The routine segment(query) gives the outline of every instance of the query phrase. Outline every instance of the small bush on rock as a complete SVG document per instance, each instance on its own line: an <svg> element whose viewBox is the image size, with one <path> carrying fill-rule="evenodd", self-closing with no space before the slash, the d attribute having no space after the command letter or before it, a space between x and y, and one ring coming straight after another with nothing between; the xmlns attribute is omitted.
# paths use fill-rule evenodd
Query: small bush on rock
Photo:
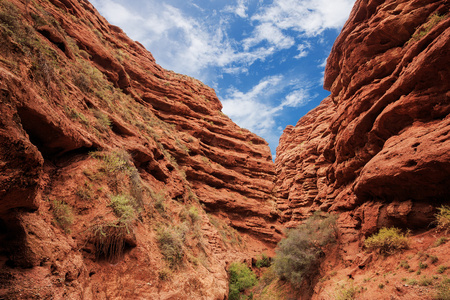
<svg viewBox="0 0 450 300"><path fill-rule="evenodd" d="M399 250L403 249L407 249L409 245L409 241L407 235L403 234L400 229L394 227L390 228L381 228L379 232L371 236L365 240L365 245L367 249L372 250L378 250L381 254L386 255L391 254Z"/></svg>
<svg viewBox="0 0 450 300"><path fill-rule="evenodd" d="M336 216L327 214L322 216L316 213L297 228L289 231L286 238L279 243L273 263L275 271L281 279L288 280L295 286L299 286L305 277L314 273L317 269L320 255L323 251L322 247L326 246L327 244L335 241L336 229L335 225L336 221Z"/></svg>
<svg viewBox="0 0 450 300"><path fill-rule="evenodd" d="M438 209L438 213L435 215L437 224L437 230L445 232L447 234L450 230L450 206L444 206L444 205L439 208Z"/></svg>
<svg viewBox="0 0 450 300"><path fill-rule="evenodd" d="M247 299L240 293L254 286L257 282L256 275L243 263L235 262L230 265L229 270L229 300L234 300Z"/></svg>
<svg viewBox="0 0 450 300"><path fill-rule="evenodd" d="M171 269L177 268L182 261L184 255L183 244L183 240L182 233L178 231L171 227L166 227L162 226L157 231L157 238L161 252L168 263Z"/></svg>
<svg viewBox="0 0 450 300"><path fill-rule="evenodd" d="M53 213L56 223L67 233L71 232L70 231L70 227L73 223L73 215L72 208L68 205L65 203L61 201L53 201L52 205L53 207Z"/></svg>

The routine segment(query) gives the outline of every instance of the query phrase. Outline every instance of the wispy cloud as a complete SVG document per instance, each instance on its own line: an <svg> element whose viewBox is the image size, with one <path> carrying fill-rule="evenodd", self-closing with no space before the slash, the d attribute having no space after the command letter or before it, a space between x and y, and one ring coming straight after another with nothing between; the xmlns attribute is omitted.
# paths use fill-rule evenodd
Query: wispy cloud
<svg viewBox="0 0 450 300"><path fill-rule="evenodd" d="M294 34L289 34L289 30L296 31L297 35L314 36L329 28L337 28L343 24L354 0L336 0L332 2L325 0L275 0L272 5L263 8L249 19L256 24L249 37L238 43L227 35L227 19L219 17L214 27L200 19L191 17L173 6L155 1L146 1L146 7L142 7L138 10L123 5L117 0L91 0L107 19L124 29L133 39L138 40L151 50L158 62L168 68L194 76L199 76L207 69L211 67L225 68L225 72L230 71L234 73L245 72L246 68L258 60L263 60L281 50L288 49L297 44L298 53L295 58L306 57L311 46L306 42L299 43ZM248 0L238 0L233 4L225 7L224 11L231 12L242 18L248 18ZM239 43L244 49L239 49Z"/></svg>
<svg viewBox="0 0 450 300"><path fill-rule="evenodd" d="M306 81L290 80L281 75L267 77L263 79L257 84L245 92L232 88L228 90L222 101L223 107L223 112L227 114L231 119L242 127L246 128L264 138L273 145L277 144L279 136L279 130L277 124L277 119L286 108L300 107L305 105L315 97L310 94Z"/></svg>
<svg viewBox="0 0 450 300"><path fill-rule="evenodd" d="M225 7L223 11L226 12L234 13L235 14L242 18L246 18L248 17L247 13L248 5L248 0L238 0L236 4L237 5L230 5Z"/></svg>
<svg viewBox="0 0 450 300"><path fill-rule="evenodd" d="M326 29L339 28L344 24L354 3L354 0L336 0L332 1L326 0L305 0L301 1L295 0L274 0L273 4L265 8L259 13L252 17L252 20L260 22L260 26L264 26L270 24L282 30L292 30L310 36L316 36L321 33Z"/></svg>

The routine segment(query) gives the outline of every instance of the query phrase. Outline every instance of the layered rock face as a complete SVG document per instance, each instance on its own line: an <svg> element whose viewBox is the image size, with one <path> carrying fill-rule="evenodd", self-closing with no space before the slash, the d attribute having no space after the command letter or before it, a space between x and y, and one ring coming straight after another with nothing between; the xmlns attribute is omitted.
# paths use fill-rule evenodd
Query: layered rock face
<svg viewBox="0 0 450 300"><path fill-rule="evenodd" d="M222 107L213 89L192 78L162 69L143 46L131 40L118 28L107 23L88 1L57 0L45 1L12 1L0 0L0 177L0 259L1 266L0 297L27 299L38 293L44 298L50 295L66 299L139 299L223 299L228 293L226 264L234 260L241 260L265 251L271 252L281 235L273 190L275 171L268 145L263 139L239 127L220 111ZM170 249L163 241L172 243Z"/></svg>
<svg viewBox="0 0 450 300"><path fill-rule="evenodd" d="M426 228L432 221L436 206L447 203L450 198L450 83L448 79L450 75L450 22L448 1L385 1L357 0L350 17L334 45L327 62L324 87L332 92L319 106L300 120L295 127L288 127L281 138L276 158L278 199L283 221L291 227L316 210L340 213L340 230L344 244L352 244L347 249L349 254L356 253L361 236L371 234L381 227L394 225L399 227Z"/></svg>

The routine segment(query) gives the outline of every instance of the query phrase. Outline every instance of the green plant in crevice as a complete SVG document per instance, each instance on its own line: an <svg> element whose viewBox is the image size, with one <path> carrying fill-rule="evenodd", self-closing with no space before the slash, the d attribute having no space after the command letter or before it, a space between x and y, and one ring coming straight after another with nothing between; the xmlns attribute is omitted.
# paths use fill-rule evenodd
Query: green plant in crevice
<svg viewBox="0 0 450 300"><path fill-rule="evenodd" d="M353 280L348 281L344 284L339 285L336 291L334 296L335 300L351 300L356 299L356 295L360 292L361 292L361 288L358 287L354 285Z"/></svg>
<svg viewBox="0 0 450 300"><path fill-rule="evenodd" d="M280 278L290 281L295 286L299 286L304 279L315 273L320 262L319 258L321 253L323 253L323 247L336 241L336 221L337 217L334 215L316 213L295 229L288 230L286 238L280 241L273 262L274 269Z"/></svg>
<svg viewBox="0 0 450 300"><path fill-rule="evenodd" d="M419 40L431 31L432 27L433 28L439 23L443 20L447 18L447 15L440 15L436 13L429 16L426 23L419 28L412 36L410 40L411 41L415 41Z"/></svg>
<svg viewBox="0 0 450 300"><path fill-rule="evenodd" d="M409 248L409 240L407 234L403 234L400 229L393 227L391 228L381 228L378 233L374 234L365 240L365 247L370 250L377 250L384 255L388 255L400 250Z"/></svg>
<svg viewBox="0 0 450 300"><path fill-rule="evenodd" d="M229 275L229 299L232 300L249 299L241 293L246 290L256 285L257 281L256 275L243 263L237 262L233 262L230 266L228 271Z"/></svg>
<svg viewBox="0 0 450 300"><path fill-rule="evenodd" d="M115 195L111 196L111 202L110 206L111 206L114 212L121 220L121 222L129 224L130 223L136 218L136 213L134 207L132 206L130 198L125 195Z"/></svg>
<svg viewBox="0 0 450 300"><path fill-rule="evenodd" d="M444 205L438 208L438 212L435 216L437 225L437 230L439 231L443 231L446 235L450 230L450 206L446 206Z"/></svg>
<svg viewBox="0 0 450 300"><path fill-rule="evenodd" d="M434 295L433 299L438 300L450 300L450 279L446 277L444 277L440 283L438 285L436 290L436 294Z"/></svg>
<svg viewBox="0 0 450 300"><path fill-rule="evenodd" d="M184 254L183 241L184 243L184 235L185 233L178 228L170 226L162 226L157 229L157 239L159 247L164 258L168 263L170 268L174 269L179 267L183 260Z"/></svg>
<svg viewBox="0 0 450 300"><path fill-rule="evenodd" d="M56 201L56 200L52 202L53 214L54 217L56 222L66 233L70 232L70 227L73 223L74 218L72 209L69 205L62 201Z"/></svg>
<svg viewBox="0 0 450 300"><path fill-rule="evenodd" d="M255 265L258 268L266 267L270 267L271 263L271 259L264 253L261 255L261 259L256 260Z"/></svg>

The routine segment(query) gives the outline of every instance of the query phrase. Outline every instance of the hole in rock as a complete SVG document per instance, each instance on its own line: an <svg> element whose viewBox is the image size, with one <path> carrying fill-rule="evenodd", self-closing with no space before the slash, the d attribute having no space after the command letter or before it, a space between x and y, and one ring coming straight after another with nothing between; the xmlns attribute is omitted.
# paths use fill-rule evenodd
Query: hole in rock
<svg viewBox="0 0 450 300"><path fill-rule="evenodd" d="M74 141L64 134L63 129L59 128L43 115L36 111L26 108L19 108L18 112L23 128L29 136L30 140L38 149L44 157L50 157L56 154L78 148Z"/></svg>
<svg viewBox="0 0 450 300"><path fill-rule="evenodd" d="M409 160L406 162L406 166L408 167L412 167L417 165L418 163L414 160Z"/></svg>
<svg viewBox="0 0 450 300"><path fill-rule="evenodd" d="M168 178L168 176L161 170L159 166L157 166L155 167L149 171L150 175L151 175L156 179L159 181L166 183Z"/></svg>

